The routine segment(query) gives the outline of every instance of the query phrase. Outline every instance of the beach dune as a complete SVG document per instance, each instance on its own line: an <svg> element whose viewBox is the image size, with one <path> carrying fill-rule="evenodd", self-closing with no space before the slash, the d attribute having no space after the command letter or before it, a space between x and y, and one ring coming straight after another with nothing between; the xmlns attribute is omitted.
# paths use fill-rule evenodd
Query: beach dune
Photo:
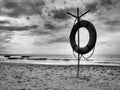
<svg viewBox="0 0 120 90"><path fill-rule="evenodd" d="M81 65L80 68L80 74L78 79L76 76L76 74L77 66L73 65L51 65L38 65L26 64L8 63L7 62L5 63L1 62L0 65L0 90L120 90L120 67L118 66L111 66L93 65Z"/></svg>

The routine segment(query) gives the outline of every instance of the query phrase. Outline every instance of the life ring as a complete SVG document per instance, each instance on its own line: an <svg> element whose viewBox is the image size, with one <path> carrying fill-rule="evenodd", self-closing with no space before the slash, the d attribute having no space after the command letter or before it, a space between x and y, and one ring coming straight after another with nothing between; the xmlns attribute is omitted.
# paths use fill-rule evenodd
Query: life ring
<svg viewBox="0 0 120 90"><path fill-rule="evenodd" d="M70 35L69 39L70 37L70 43L74 51L80 54L85 54L91 51L95 46L96 41L97 39L97 35L96 30L92 23L88 21L84 20L80 20L82 21L77 22L73 27L71 31ZM78 29L79 31L79 27L80 28L83 27L87 29L89 33L89 40L88 44L84 47L82 47L82 48L77 46L75 39L75 36Z"/></svg>

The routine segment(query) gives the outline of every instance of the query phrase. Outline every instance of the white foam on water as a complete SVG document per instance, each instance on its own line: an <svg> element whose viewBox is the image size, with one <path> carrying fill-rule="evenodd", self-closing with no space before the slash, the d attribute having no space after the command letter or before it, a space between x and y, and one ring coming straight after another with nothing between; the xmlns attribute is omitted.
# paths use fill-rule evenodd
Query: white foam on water
<svg viewBox="0 0 120 90"><path fill-rule="evenodd" d="M0 62L13 63L17 63L26 64L30 64L43 65L77 65L78 63L78 61L76 60L65 61L57 60L59 61L51 60L27 60L23 59L25 60L21 59L17 59L19 60L4 60L0 61ZM111 65L112 67L112 65L116 66L120 66L119 63L117 64L118 63L113 61L113 63L110 63L106 61L102 62L104 61L91 61L81 60L80 63L82 65Z"/></svg>

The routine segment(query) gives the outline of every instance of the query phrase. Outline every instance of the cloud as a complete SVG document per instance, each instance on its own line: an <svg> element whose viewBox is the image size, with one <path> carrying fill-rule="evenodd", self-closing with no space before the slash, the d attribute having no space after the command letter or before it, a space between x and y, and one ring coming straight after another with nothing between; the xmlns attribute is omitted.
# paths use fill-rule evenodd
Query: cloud
<svg viewBox="0 0 120 90"><path fill-rule="evenodd" d="M30 30L30 34L28 35L35 36L40 36L51 35L51 32L48 30L41 30L39 27L38 29L32 30Z"/></svg>
<svg viewBox="0 0 120 90"><path fill-rule="evenodd" d="M98 38L97 42L98 40L97 45L97 47L98 45L100 49L101 47L102 53L108 52L107 53L115 54L113 53L118 53L119 55L120 51L119 49L118 49L120 45L120 41L119 43L120 39L120 32L114 32L110 33L111 32L107 33L105 33L107 34L102 37Z"/></svg>
<svg viewBox="0 0 120 90"><path fill-rule="evenodd" d="M46 5L45 4L44 0L36 0L38 1L30 0L23 0L25 1L21 0L22 1L16 0L3 0L3 2L0 2L3 4L1 9L1 13L4 15L7 15L11 17L17 17L21 15L32 15L40 13L39 14L41 13L41 11L42 6Z"/></svg>
<svg viewBox="0 0 120 90"><path fill-rule="evenodd" d="M50 39L47 43L51 44L56 43L65 43L69 42L69 38L66 36L62 36L64 35L60 36L55 36Z"/></svg>
<svg viewBox="0 0 120 90"><path fill-rule="evenodd" d="M9 43L12 35L13 35L13 33L9 31L5 31L1 30L3 31L0 30L0 41L1 45L4 44Z"/></svg>
<svg viewBox="0 0 120 90"><path fill-rule="evenodd" d="M2 20L1 19L0 24L9 24L11 23L7 20Z"/></svg>
<svg viewBox="0 0 120 90"><path fill-rule="evenodd" d="M55 25L51 22L45 22L44 27L45 25L45 29L56 30L57 29L56 25Z"/></svg>
<svg viewBox="0 0 120 90"><path fill-rule="evenodd" d="M39 26L34 25L30 26L5 26L1 25L0 28L0 30L4 30L15 31L19 31L20 29L20 31L24 30L28 30L37 28Z"/></svg>
<svg viewBox="0 0 120 90"><path fill-rule="evenodd" d="M71 48L67 45L69 45L69 34L73 24L74 20L72 19L75 19L66 13L67 11L75 15L76 15L76 8L79 7L80 9L80 13L82 13L89 9L91 10L91 13L86 14L82 19L85 19L92 22L96 28L98 36L99 37L97 38L101 38L101 41L98 40L98 49L102 46L108 47L106 46L113 45L110 47L119 47L115 44L120 44L115 42L114 41L119 41L119 39L117 40L112 41L113 38L110 38L109 34L114 34L119 32L120 30L119 20L120 16L120 5L119 0L71 0L65 1L67 0L2 0L0 3L0 11L1 16L4 15L10 17L9 21L5 21L7 18L5 20L1 21L0 22L0 32L9 32L16 31L19 33L19 31L23 31L21 36L21 34L16 34L16 37L13 37L12 39L10 34L6 35L7 34L0 34L0 39L1 37L0 43L1 43L0 47L5 47L4 44L8 44L9 42L9 48L13 48L16 46L20 50L22 46L19 45L14 43L11 44L9 40L16 39L19 44L22 43L22 44L25 49L24 51L28 49L27 46L28 44L25 45L26 41L30 38L28 37L35 38L29 41L34 41L30 43L30 45L29 50L34 50L34 48L32 49L30 48L34 47L39 50L44 51L43 47L44 48L51 48L52 51L54 46L55 48L58 44L62 48L64 53L63 45L69 47L66 47L66 49ZM54 48L54 51L60 51L60 47L59 49ZM21 38L22 36L24 40L25 41L21 42ZM23 30L27 30L25 34ZM20 38L20 40L17 40L17 37ZM25 19L20 19L20 18L24 18ZM15 21L12 19L16 19ZM25 26L20 26L23 25ZM104 37L105 36L106 36L108 37ZM52 47L49 46L51 45ZM42 46L43 48L40 47Z"/></svg>
<svg viewBox="0 0 120 90"><path fill-rule="evenodd" d="M58 30L63 29L67 28L68 25L67 22L63 23L65 22L61 23L60 23L56 21L46 21L44 24L44 28L47 29L48 29L52 32L53 31L60 31Z"/></svg>
<svg viewBox="0 0 120 90"><path fill-rule="evenodd" d="M116 0L112 1L114 0L101 0L101 3L100 4L105 7L109 6L113 6L114 5L114 1Z"/></svg>
<svg viewBox="0 0 120 90"><path fill-rule="evenodd" d="M13 33L14 32L6 31L1 30L3 31L0 30L0 53L4 54L2 53L9 53L6 51L8 47L6 46L10 43Z"/></svg>
<svg viewBox="0 0 120 90"><path fill-rule="evenodd" d="M19 8L19 4L18 3L14 1L15 2L5 0L4 3L4 7L8 9L12 9Z"/></svg>
<svg viewBox="0 0 120 90"><path fill-rule="evenodd" d="M95 25L94 23L95 27L99 27L96 29L99 30L98 32L99 36L98 34L99 37L102 32L102 34L114 32L119 32L120 26L119 27L120 23L120 19L119 21L120 15L119 16L120 12L120 2L117 0L112 1L114 0L99 0L101 1L96 1L92 3L88 4L86 4L86 9L90 7L90 8L94 8L92 10L94 11L91 13L94 17ZM94 4L97 3L96 5ZM100 31L101 33L99 33ZM104 32L106 33L103 33Z"/></svg>
<svg viewBox="0 0 120 90"><path fill-rule="evenodd" d="M58 9L60 10L52 10L52 14L53 12L54 14L53 18L58 19L65 20L70 18L70 16L66 14L66 11L62 9Z"/></svg>
<svg viewBox="0 0 120 90"><path fill-rule="evenodd" d="M76 8L72 7L71 8L57 9L52 10L51 13L53 13L53 18L55 19L62 20L66 20L71 18L71 16L67 14L67 10L68 11L71 13L75 12L76 10Z"/></svg>
<svg viewBox="0 0 120 90"><path fill-rule="evenodd" d="M104 23L107 25L112 25L110 26L116 25L114 26L119 25L120 25L120 20L108 20Z"/></svg>
<svg viewBox="0 0 120 90"><path fill-rule="evenodd" d="M85 10L89 10L90 8L90 12L94 13L95 12L98 10L98 4L99 3L95 2L91 4L87 4L85 8L87 9Z"/></svg>

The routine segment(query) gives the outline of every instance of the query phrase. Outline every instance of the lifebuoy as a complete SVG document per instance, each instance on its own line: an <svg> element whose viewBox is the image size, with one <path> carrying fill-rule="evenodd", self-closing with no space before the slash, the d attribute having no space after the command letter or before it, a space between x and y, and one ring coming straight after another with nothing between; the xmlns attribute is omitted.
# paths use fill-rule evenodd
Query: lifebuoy
<svg viewBox="0 0 120 90"><path fill-rule="evenodd" d="M71 31L70 35L69 39L70 37L70 43L74 51L80 54L85 54L92 50L95 46L96 41L97 37L96 29L95 28L91 22L84 20L80 20L82 21L77 22L73 27ZM84 27L88 30L89 34L89 40L88 44L84 47L82 48L77 46L75 39L75 37L77 30L80 30L78 29L82 27Z"/></svg>

